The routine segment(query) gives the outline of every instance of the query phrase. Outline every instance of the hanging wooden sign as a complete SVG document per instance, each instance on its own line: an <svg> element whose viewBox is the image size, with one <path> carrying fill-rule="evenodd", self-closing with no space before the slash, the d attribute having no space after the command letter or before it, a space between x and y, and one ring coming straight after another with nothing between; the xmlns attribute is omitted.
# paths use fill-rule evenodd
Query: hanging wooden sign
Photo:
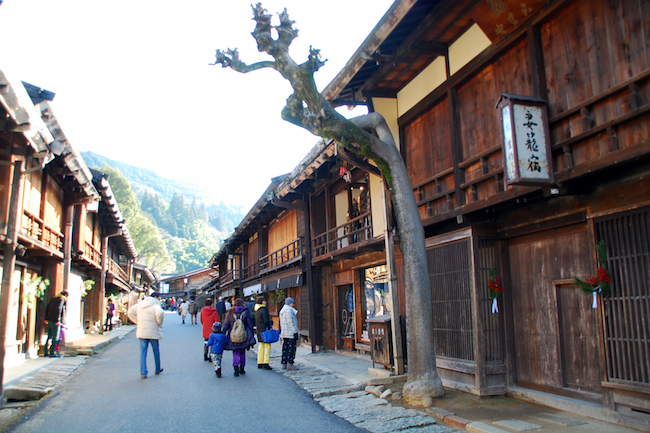
<svg viewBox="0 0 650 433"><path fill-rule="evenodd" d="M536 185L553 183L553 173L546 102L540 99L517 95L502 94L497 104L502 120L502 140L504 160L504 168L506 184Z"/></svg>

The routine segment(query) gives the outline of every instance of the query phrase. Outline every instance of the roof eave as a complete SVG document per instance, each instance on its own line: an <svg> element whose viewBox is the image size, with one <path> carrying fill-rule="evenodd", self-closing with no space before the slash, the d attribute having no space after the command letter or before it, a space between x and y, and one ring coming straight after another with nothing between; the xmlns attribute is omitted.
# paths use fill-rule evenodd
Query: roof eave
<svg viewBox="0 0 650 433"><path fill-rule="evenodd" d="M325 99L329 101L335 100L352 79L360 70L367 60L360 57L362 52L369 56L376 52L380 46L396 27L417 1L418 0L396 0L393 4L349 60L344 67L323 91L322 94Z"/></svg>

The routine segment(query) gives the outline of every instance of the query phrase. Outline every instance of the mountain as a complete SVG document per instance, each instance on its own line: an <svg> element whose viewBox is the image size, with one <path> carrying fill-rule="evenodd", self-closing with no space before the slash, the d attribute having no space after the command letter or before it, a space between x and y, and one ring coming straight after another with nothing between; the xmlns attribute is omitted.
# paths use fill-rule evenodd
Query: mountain
<svg viewBox="0 0 650 433"><path fill-rule="evenodd" d="M120 171L129 182L137 198L141 202L146 193L160 195L164 202L169 204L175 195L181 195L189 202L196 200L197 204L204 204L207 194L204 187L189 182L167 179L150 170L133 166L119 161L113 160L90 151L79 152L89 168L99 169L102 165L107 164ZM223 233L230 233L242 220L249 210L221 202L217 205L213 204L205 204L205 210L208 215L209 221L217 230Z"/></svg>

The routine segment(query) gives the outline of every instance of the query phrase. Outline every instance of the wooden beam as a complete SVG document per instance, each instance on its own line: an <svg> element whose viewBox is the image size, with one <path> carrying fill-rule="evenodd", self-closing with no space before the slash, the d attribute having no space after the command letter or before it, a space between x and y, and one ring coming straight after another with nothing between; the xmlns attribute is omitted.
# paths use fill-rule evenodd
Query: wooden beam
<svg viewBox="0 0 650 433"><path fill-rule="evenodd" d="M342 160L354 165L366 171L381 177L381 173L378 168L354 155L339 147L338 153L338 157Z"/></svg>

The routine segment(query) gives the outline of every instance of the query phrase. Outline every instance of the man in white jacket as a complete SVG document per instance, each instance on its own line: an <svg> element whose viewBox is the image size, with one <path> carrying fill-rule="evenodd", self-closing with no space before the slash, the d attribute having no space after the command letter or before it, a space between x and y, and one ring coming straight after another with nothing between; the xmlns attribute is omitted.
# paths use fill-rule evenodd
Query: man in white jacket
<svg viewBox="0 0 650 433"><path fill-rule="evenodd" d="M136 332L136 336L140 341L140 367L142 379L146 379L148 374L146 360L149 344L151 344L155 363L155 374L157 375L164 372L160 365L159 340L162 339L162 329L164 317L164 312L159 301L152 297L146 296L143 300L129 309L128 314L129 319L137 324Z"/></svg>
<svg viewBox="0 0 650 433"><path fill-rule="evenodd" d="M293 298L289 297L285 299L285 304L279 314L280 318L281 336L283 340L281 363L282 363L282 369L293 370L298 370L294 365L294 361L296 353L296 347L299 336L297 313L297 309L295 307L295 302Z"/></svg>

